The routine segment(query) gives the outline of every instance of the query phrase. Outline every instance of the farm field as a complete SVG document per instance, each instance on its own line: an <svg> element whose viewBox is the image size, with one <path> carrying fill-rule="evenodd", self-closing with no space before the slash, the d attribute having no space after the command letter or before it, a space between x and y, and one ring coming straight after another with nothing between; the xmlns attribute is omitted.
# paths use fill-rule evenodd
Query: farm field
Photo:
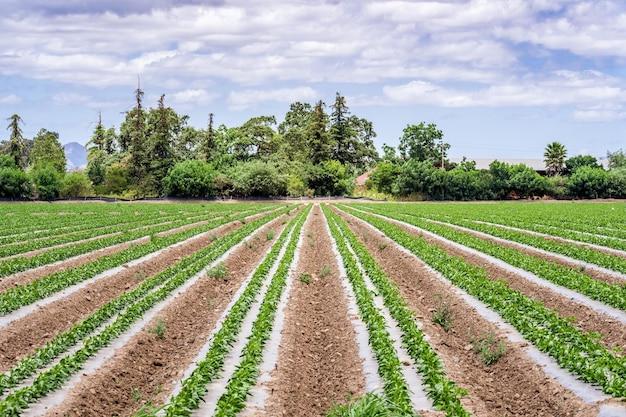
<svg viewBox="0 0 626 417"><path fill-rule="evenodd" d="M176 203L0 203L0 416L427 416L552 416L626 417L626 204L620 202L378 203L350 200L325 202Z"/></svg>

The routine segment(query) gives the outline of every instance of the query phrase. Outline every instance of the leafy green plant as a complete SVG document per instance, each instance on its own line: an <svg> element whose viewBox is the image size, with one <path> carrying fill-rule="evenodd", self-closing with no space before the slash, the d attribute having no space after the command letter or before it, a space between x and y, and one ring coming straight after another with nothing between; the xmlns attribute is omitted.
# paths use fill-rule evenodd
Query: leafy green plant
<svg viewBox="0 0 626 417"><path fill-rule="evenodd" d="M212 279L215 279L226 280L228 275L228 270L225 264L223 262L211 268L207 273L207 276Z"/></svg>
<svg viewBox="0 0 626 417"><path fill-rule="evenodd" d="M273 230L269 230L266 235L266 239L269 241L273 239L275 235L275 232Z"/></svg>

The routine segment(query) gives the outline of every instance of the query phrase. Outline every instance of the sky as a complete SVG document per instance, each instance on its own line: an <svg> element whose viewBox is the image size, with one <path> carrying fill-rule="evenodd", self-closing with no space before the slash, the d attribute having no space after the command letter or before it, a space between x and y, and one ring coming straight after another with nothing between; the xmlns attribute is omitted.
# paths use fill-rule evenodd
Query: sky
<svg viewBox="0 0 626 417"><path fill-rule="evenodd" d="M346 96L352 113L372 120L377 133L376 146L397 145L403 128L412 123L435 122L443 131L452 157L487 158L541 158L546 144L556 139L566 145L570 155L582 153L605 156L607 151L626 147L626 1L528 0L333 1L213 0L127 0L0 0L0 121L17 112L25 120L24 131L31 138L41 127L60 132L61 142L87 142L101 110L105 124L118 126L133 102L133 93L140 75L147 106L154 106L161 93L176 110L189 115L192 126L205 127L209 111L214 113L216 123L235 127L254 115L275 115L280 119L294 100L332 104L336 90ZM0 128L0 140L9 133Z"/></svg>

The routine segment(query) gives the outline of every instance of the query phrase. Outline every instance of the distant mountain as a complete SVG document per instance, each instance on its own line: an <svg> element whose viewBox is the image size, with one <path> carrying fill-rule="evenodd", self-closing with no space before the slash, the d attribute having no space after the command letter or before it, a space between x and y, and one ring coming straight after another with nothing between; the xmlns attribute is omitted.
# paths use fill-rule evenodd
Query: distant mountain
<svg viewBox="0 0 626 417"><path fill-rule="evenodd" d="M87 155L86 148L82 145L78 143L74 142L70 142L63 146L65 153L67 161L67 171L82 169L86 167L87 163Z"/></svg>

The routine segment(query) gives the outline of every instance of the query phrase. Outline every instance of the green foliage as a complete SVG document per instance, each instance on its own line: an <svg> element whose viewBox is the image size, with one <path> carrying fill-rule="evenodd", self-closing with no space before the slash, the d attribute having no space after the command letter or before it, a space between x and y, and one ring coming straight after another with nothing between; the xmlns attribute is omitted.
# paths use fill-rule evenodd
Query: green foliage
<svg viewBox="0 0 626 417"><path fill-rule="evenodd" d="M522 198L545 195L549 189L549 184L546 178L540 175L530 167L522 164L510 166L510 177L508 181L508 191L518 197Z"/></svg>
<svg viewBox="0 0 626 417"><path fill-rule="evenodd" d="M607 156L610 169L621 169L626 168L626 153L621 149L613 152L607 152Z"/></svg>
<svg viewBox="0 0 626 417"><path fill-rule="evenodd" d="M290 174L287 181L287 192L289 196L294 197L300 197L305 195L307 191L306 185L304 181L301 177L296 174Z"/></svg>
<svg viewBox="0 0 626 417"><path fill-rule="evenodd" d="M43 166L39 166L32 171L30 173L31 180L34 186L37 197L43 200L52 200L59 197L63 178L59 172L51 165L45 165Z"/></svg>
<svg viewBox="0 0 626 417"><path fill-rule="evenodd" d="M251 161L237 164L230 170L231 176L234 181L234 192L239 195L246 196L253 196L262 197L286 195L287 186L287 175L279 171L273 163L258 161Z"/></svg>
<svg viewBox="0 0 626 417"><path fill-rule="evenodd" d="M319 276L320 278L324 278L331 274L332 271L329 265L323 265L319 272Z"/></svg>
<svg viewBox="0 0 626 417"><path fill-rule="evenodd" d="M567 184L570 195L580 198L593 198L606 197L609 179L607 172L600 168L595 168L588 166L583 166L575 171L570 177Z"/></svg>
<svg viewBox="0 0 626 417"><path fill-rule="evenodd" d="M64 173L66 168L66 158L63 148L60 143L58 133L49 131L45 129L41 129L34 138L33 146L30 155L30 162L33 169L41 168L46 166L50 166L55 169L58 173Z"/></svg>
<svg viewBox="0 0 626 417"><path fill-rule="evenodd" d="M17 199L26 198L30 196L32 192L31 182L29 176L23 171L21 169L8 167L0 167L0 197L5 198ZM12 158L9 162L13 163Z"/></svg>
<svg viewBox="0 0 626 417"><path fill-rule="evenodd" d="M14 114L6 120L10 122L6 129L10 131L10 135L7 152L9 156L13 161L16 167L23 169L25 169L27 165L27 153L25 139L20 126L23 122L21 118L18 114Z"/></svg>
<svg viewBox="0 0 626 417"><path fill-rule="evenodd" d="M400 417L404 415L400 409L382 396L374 393L368 393L354 401L347 404L336 405L328 412L327 417Z"/></svg>
<svg viewBox="0 0 626 417"><path fill-rule="evenodd" d="M576 155L565 160L566 172L570 174L574 173L577 169L581 167L586 166L594 168L601 168L601 166L598 162L596 157L589 155Z"/></svg>
<svg viewBox="0 0 626 417"><path fill-rule="evenodd" d="M354 187L354 182L352 177L345 166L338 161L334 160L330 160L316 166L312 166L309 175L309 187L314 190L315 194L323 196L340 195L349 195Z"/></svg>
<svg viewBox="0 0 626 417"><path fill-rule="evenodd" d="M391 194L393 191L393 187L397 177L400 173L400 169L397 165L390 161L385 160L385 161L379 163L369 177L366 184L368 187L372 187L378 192Z"/></svg>
<svg viewBox="0 0 626 417"><path fill-rule="evenodd" d="M207 198L215 195L214 182L215 172L212 166L205 162L197 160L182 161L175 165L164 180L167 195L180 197Z"/></svg>
<svg viewBox="0 0 626 417"><path fill-rule="evenodd" d="M114 163L107 167L105 173L103 186L106 194L121 194L128 188L130 181L129 172L125 164L118 162L119 163Z"/></svg>
<svg viewBox="0 0 626 417"><path fill-rule="evenodd" d="M416 125L408 125L403 131L402 137L400 139L399 149L401 156L406 159L422 162L426 161L433 165L441 167L442 151L444 160L450 145L443 141L443 132L433 123L426 124L424 121Z"/></svg>
<svg viewBox="0 0 626 417"><path fill-rule="evenodd" d="M15 169L19 169L18 164L17 166L13 157L9 155L0 154L0 169L6 168Z"/></svg>
<svg viewBox="0 0 626 417"><path fill-rule="evenodd" d="M61 197L83 197L91 195L93 190L89 178L82 172L73 172L66 174L61 183L60 194Z"/></svg>
<svg viewBox="0 0 626 417"><path fill-rule="evenodd" d="M226 280L228 275L228 270L224 263L220 263L212 268L207 272L207 277L213 279Z"/></svg>

